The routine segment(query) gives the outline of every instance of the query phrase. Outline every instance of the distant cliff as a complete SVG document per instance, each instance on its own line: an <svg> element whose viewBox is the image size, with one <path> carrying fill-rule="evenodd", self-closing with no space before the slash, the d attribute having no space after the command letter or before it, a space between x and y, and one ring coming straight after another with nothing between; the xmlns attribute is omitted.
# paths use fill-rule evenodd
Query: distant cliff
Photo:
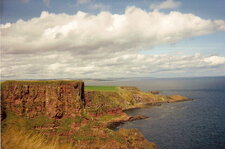
<svg viewBox="0 0 225 149"><path fill-rule="evenodd" d="M22 116L33 117L41 115L45 115L51 118L59 119L65 117L75 117L85 105L84 94L84 83L81 81L6 81L1 83L1 97L3 110L10 111Z"/></svg>

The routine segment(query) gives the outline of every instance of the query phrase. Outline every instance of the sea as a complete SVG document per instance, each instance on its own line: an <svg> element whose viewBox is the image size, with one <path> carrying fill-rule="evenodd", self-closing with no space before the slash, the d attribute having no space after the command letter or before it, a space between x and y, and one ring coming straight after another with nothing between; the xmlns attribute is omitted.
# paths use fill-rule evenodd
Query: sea
<svg viewBox="0 0 225 149"><path fill-rule="evenodd" d="M194 100L191 101L180 102L174 103L166 103L159 106L150 106L146 108L129 110L125 112L130 115L144 115L149 117L148 119L129 122L120 125L117 129L122 128L136 128L150 141L156 143L159 149L225 149L225 77L200 77L196 78L152 78L109 81L89 81L85 82L85 85L105 85L114 86L112 85L121 86L135 86L144 91L160 91L160 94L178 94L186 96Z"/></svg>

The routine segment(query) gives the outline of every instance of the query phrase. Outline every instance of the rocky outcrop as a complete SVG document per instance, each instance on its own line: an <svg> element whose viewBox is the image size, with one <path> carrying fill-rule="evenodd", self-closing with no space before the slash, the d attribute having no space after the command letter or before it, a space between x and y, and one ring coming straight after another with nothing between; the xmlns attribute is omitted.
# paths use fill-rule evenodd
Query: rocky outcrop
<svg viewBox="0 0 225 149"><path fill-rule="evenodd" d="M159 94L159 91L150 91L147 93L158 94Z"/></svg>
<svg viewBox="0 0 225 149"><path fill-rule="evenodd" d="M105 114L116 115L123 113L121 105L114 102L116 101L112 99L115 98L117 99L120 98L117 92L113 92L95 91L85 91L85 109L88 114L93 117L97 117L101 116Z"/></svg>
<svg viewBox="0 0 225 149"><path fill-rule="evenodd" d="M114 119L106 123L106 127L110 129L116 129L119 125L129 121L133 121L146 119L148 118L150 118L144 115L138 115L130 116L125 113L124 113L120 115L120 117Z"/></svg>
<svg viewBox="0 0 225 149"><path fill-rule="evenodd" d="M84 94L84 83L81 81L6 81L1 83L1 98L3 106L6 111L10 111L22 116L33 117L41 115L45 115L51 118L59 119L65 117L72 117L76 116L85 105Z"/></svg>

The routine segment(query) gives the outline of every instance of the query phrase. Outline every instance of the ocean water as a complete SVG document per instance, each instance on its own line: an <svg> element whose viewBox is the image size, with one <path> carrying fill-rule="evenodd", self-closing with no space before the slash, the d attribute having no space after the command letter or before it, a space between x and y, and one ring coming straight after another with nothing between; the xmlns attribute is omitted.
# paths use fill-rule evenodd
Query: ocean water
<svg viewBox="0 0 225 149"><path fill-rule="evenodd" d="M163 94L179 94L195 99L191 101L163 104L160 106L154 106L143 109L127 110L128 115L135 115L140 114L148 116L150 117L148 119L130 122L126 122L117 128L138 128L147 139L157 144L159 149L225 149L225 77L208 77L206 78L190 78L168 79L148 79L144 80L114 81L86 82L86 85L124 85L135 86L145 91L150 90L159 90Z"/></svg>

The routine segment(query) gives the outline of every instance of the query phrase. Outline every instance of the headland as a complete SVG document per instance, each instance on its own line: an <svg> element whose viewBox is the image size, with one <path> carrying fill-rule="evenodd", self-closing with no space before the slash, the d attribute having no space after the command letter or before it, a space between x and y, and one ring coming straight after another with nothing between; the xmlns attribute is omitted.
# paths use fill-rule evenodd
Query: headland
<svg viewBox="0 0 225 149"><path fill-rule="evenodd" d="M1 117L2 121L1 125L2 131L2 147L6 149L14 149L15 147L26 148L32 147L41 149L48 148L70 149L74 148L87 149L96 149L100 148L103 149L107 148L114 149L130 149L134 148L141 149L152 149L157 148L157 145L145 139L143 135L136 129L120 129L116 131L113 130L116 126L124 122L148 118L142 115L132 116L128 115L123 111L134 108L143 108L147 106L161 104L167 102L176 102L190 100L189 98L179 95L161 95L154 91L144 92L135 87L125 86L85 86L83 81L73 81L57 80L55 81L5 81L1 83Z"/></svg>

